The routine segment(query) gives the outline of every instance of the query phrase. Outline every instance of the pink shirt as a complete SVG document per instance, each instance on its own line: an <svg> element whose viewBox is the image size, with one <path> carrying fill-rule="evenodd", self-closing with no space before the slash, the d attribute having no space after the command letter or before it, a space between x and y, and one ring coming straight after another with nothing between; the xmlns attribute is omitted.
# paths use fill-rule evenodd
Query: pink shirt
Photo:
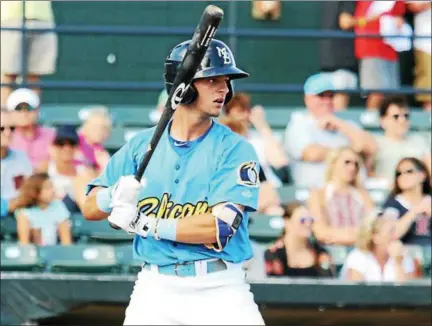
<svg viewBox="0 0 432 326"><path fill-rule="evenodd" d="M49 149L53 142L55 137L55 129L46 127L38 126L34 138L27 138L20 133L19 130L15 131L13 135L11 144L11 148L16 150L20 150L26 153L33 167L36 168L40 167L41 163L45 161L49 160Z"/></svg>

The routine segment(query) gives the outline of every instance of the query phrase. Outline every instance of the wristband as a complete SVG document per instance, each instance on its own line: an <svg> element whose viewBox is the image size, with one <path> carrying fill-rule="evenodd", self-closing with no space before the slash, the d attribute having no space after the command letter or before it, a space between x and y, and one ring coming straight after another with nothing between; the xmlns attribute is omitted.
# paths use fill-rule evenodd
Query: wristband
<svg viewBox="0 0 432 326"><path fill-rule="evenodd" d="M0 211L1 209L1 214L0 216L2 217L6 217L8 215L9 203L6 199L2 198L1 199L1 204Z"/></svg>
<svg viewBox="0 0 432 326"><path fill-rule="evenodd" d="M110 213L112 209L111 208L110 206L111 202L111 188L104 188L99 190L96 194L96 203L99 210L105 213Z"/></svg>
<svg viewBox="0 0 432 326"><path fill-rule="evenodd" d="M152 235L156 240L163 239L167 240L176 241L176 235L177 231L178 219L165 219L159 218L156 222L155 227L150 231L150 235Z"/></svg>

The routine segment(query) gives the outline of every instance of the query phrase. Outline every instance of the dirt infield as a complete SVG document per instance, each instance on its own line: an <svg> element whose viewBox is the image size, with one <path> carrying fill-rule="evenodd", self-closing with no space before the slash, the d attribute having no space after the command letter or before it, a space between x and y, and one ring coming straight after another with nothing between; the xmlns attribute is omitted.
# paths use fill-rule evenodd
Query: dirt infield
<svg viewBox="0 0 432 326"><path fill-rule="evenodd" d="M337 309L295 308L289 308L268 309L264 308L263 311L267 326L285 326L289 325L302 326L400 326L430 326L432 321L432 316L430 311L424 310L414 310L402 309L398 310L382 309L345 309L341 308ZM78 309L63 316L41 321L39 325L90 325L94 326L101 325L114 326L122 325L125 306L119 306L95 305Z"/></svg>

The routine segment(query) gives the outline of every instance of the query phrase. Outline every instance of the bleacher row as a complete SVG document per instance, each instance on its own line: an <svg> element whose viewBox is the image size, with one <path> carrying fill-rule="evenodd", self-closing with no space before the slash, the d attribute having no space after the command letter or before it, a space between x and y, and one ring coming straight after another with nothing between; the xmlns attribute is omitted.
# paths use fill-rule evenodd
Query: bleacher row
<svg viewBox="0 0 432 326"><path fill-rule="evenodd" d="M109 109L113 118L114 126L111 136L105 144L107 148L113 151L119 148L138 131L143 128L147 128L155 125L150 119L150 113L155 108L151 107L123 106L110 106ZM80 125L82 120L88 114L90 106L78 105L64 105L44 104L41 110L41 122L45 124L54 126L64 124ZM285 129L292 116L292 113L302 109L297 107L266 107L265 110L267 120L273 131L282 137ZM337 113L341 118L351 120L357 123L373 133L380 133L379 118L377 114L373 112L368 112L360 108L354 108L349 110ZM411 117L411 122L412 130L419 133L423 136L430 142L431 119L431 114L420 110L413 110Z"/></svg>
<svg viewBox="0 0 432 326"><path fill-rule="evenodd" d="M86 273L136 273L140 268L141 264L133 260L131 243L133 236L121 231L112 229L106 221L91 222L86 220L79 214L74 214L71 219L72 223L72 231L75 244L71 246L54 246L38 247L33 245L21 246L16 243L16 226L13 218L3 219L1 227L4 239L1 245L1 271L40 271ZM281 217L254 214L251 218L251 222L249 226L251 238L262 245L265 246L279 236L283 227L283 221ZM407 246L410 253L422 266L426 276L431 277L431 255L430 248L423 248L419 246ZM341 246L326 246L338 271L340 270L349 252L349 248Z"/></svg>

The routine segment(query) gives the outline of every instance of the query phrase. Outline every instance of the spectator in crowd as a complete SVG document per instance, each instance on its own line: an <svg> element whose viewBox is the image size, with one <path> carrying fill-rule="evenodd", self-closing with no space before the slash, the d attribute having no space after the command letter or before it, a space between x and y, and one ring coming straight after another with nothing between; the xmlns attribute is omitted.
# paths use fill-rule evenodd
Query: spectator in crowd
<svg viewBox="0 0 432 326"><path fill-rule="evenodd" d="M72 243L71 229L69 221L70 213L62 201L56 198L54 186L46 173L39 173L31 176L24 183L20 191L20 196L30 199L26 208L21 209L16 212L18 240L22 244L34 243L41 246L53 245L57 244L57 234L61 244L68 245Z"/></svg>
<svg viewBox="0 0 432 326"><path fill-rule="evenodd" d="M351 38L324 38L319 41L320 47L319 51L321 71L329 73L337 90L354 89L358 87L358 77L357 79L358 66L357 61L354 55L354 40ZM321 6L322 10L321 21L321 29L328 31L352 31L355 25L354 15L355 9L355 1L324 1ZM348 108L350 99L349 94L342 92L338 92L334 95L333 104L336 111L344 110Z"/></svg>
<svg viewBox="0 0 432 326"><path fill-rule="evenodd" d="M25 60L27 62L26 79L29 83L36 83L40 81L40 77L44 75L49 75L55 73L57 56L57 35L53 32L46 33L33 31L26 34L26 42L28 45ZM24 1L20 0L16 1L1 1L1 27L21 28L24 19L26 28L37 28L48 29L56 27L52 8L51 1L25 1L25 10L23 18L23 11ZM22 47L22 38L23 36L21 31L5 31L1 30L1 42L2 46L1 57L1 65L2 83L15 83L18 76L22 76L23 70L21 58L24 54ZM1 92L1 106L4 107L7 99L12 90L10 87L2 87Z"/></svg>
<svg viewBox="0 0 432 326"><path fill-rule="evenodd" d="M325 184L323 188L313 190L310 195L308 204L313 216L317 219L313 229L317 239L327 244L345 245L349 246L355 244L357 230L365 213L371 210L375 206L368 193L361 185L360 169L362 168L362 161L359 155L355 151L350 148L341 148L329 153L327 164L327 169L325 172Z"/></svg>
<svg viewBox="0 0 432 326"><path fill-rule="evenodd" d="M260 165L268 181L276 187L282 186L282 181L279 177L287 174L288 166L289 162L281 144L277 138L273 133L266 119L264 108L259 105L252 107L250 101L250 96L245 93L235 93L231 100L224 108L225 115L234 120L236 120L245 125L246 131L244 135L254 147L257 153ZM288 182L289 176L284 178ZM250 130L252 126L256 130Z"/></svg>
<svg viewBox="0 0 432 326"><path fill-rule="evenodd" d="M415 39L414 42L415 66L415 81L414 85L416 88L427 89L431 89L432 85L431 79L432 69L431 60L432 49L431 32L432 27L431 18L432 16L431 1L407 1L407 7L414 15L414 32L415 36L429 36L429 38ZM432 108L431 101L431 96L430 92L427 94L420 94L416 96L418 102L422 103L424 109L430 112Z"/></svg>
<svg viewBox="0 0 432 326"><path fill-rule="evenodd" d="M396 221L385 214L380 214L374 212L369 216L365 217L359 231L355 250L351 251L347 258L341 271L341 278L353 281L380 282L404 282L415 278L416 269L414 260L409 256L401 242L395 237Z"/></svg>
<svg viewBox="0 0 432 326"><path fill-rule="evenodd" d="M90 110L78 132L79 140L79 147L76 152L75 163L93 167L97 171L101 172L108 162L110 156L103 144L110 136L112 127L112 120L110 115L106 108L103 107L99 108L94 108Z"/></svg>
<svg viewBox="0 0 432 326"><path fill-rule="evenodd" d="M28 157L33 167L36 171L41 170L41 166L49 160L49 148L53 141L55 134L55 130L51 128L45 127L38 124L38 120L40 111L40 100L38 95L34 91L24 88L20 88L11 93L7 100L7 109L13 112L14 117L17 129L14 133L10 147L17 150L23 151Z"/></svg>
<svg viewBox="0 0 432 326"><path fill-rule="evenodd" d="M1 164L1 184L0 182L1 191L0 195L1 201L1 217L4 217L13 212L18 208L26 204L26 201L22 202L22 198L18 198L18 191L22 184L25 178L32 174L32 167L25 153L10 149L10 144L15 128L13 117L10 112L2 109L0 118L1 144L0 150Z"/></svg>
<svg viewBox="0 0 432 326"><path fill-rule="evenodd" d="M80 212L80 205L84 199L85 195L85 191L84 182L88 182L96 176L96 172L92 166L79 165L75 164L75 155L78 149L79 137L74 127L66 125L58 128L56 134L51 151L52 160L50 160L45 169L54 185L56 192L57 198L62 199L64 203L70 212Z"/></svg>
<svg viewBox="0 0 432 326"><path fill-rule="evenodd" d="M378 149L373 159L372 168L375 172L375 177L385 179L389 185L393 182L393 176L397 163L404 157L415 157L423 161L426 165L430 173L431 170L431 150L426 141L421 135L409 134L410 124L410 111L406 102L403 98L391 96L384 99L379 110L381 126L385 133L376 137L376 141L378 145Z"/></svg>
<svg viewBox="0 0 432 326"><path fill-rule="evenodd" d="M265 265L267 276L309 277L313 278L326 277L334 277L334 268L329 255L322 245L312 238L312 226L314 222L314 218L307 208L298 203L292 203L287 206L284 216L285 222L285 227L281 238L265 252Z"/></svg>
<svg viewBox="0 0 432 326"><path fill-rule="evenodd" d="M165 88L160 92L158 99L157 104L155 109L150 112L149 117L150 121L155 124L157 124L165 108L166 103L168 98L168 94Z"/></svg>
<svg viewBox="0 0 432 326"><path fill-rule="evenodd" d="M257 211L265 214L272 215L282 215L283 209L281 206L280 197L274 185L268 181L264 172L263 167L261 167L259 176L260 180L260 188L258 202L258 207ZM232 118L224 116L220 119L220 123L224 124L233 131L242 136L246 138L247 132L247 128L246 124Z"/></svg>
<svg viewBox="0 0 432 326"><path fill-rule="evenodd" d="M294 181L297 186L307 188L322 187L324 183L325 159L332 149L349 146L366 157L375 154L376 144L373 136L363 130L352 121L345 121L335 116L333 107L334 85L328 75L320 73L308 78L304 86L304 99L307 111L293 113L285 132L285 149L289 156L296 161L292 164Z"/></svg>
<svg viewBox="0 0 432 326"><path fill-rule="evenodd" d="M384 16L390 16L396 19L398 28L403 26L404 22L405 6L404 1L393 1L394 6L387 6L386 1L357 1L355 13L355 35L354 48L356 57L359 61L360 80L361 88L366 90L383 89L396 89L400 87L400 74L398 53L393 47L385 42L382 37L373 38L369 37L360 37L365 34L380 34L380 18ZM374 91L370 91L367 95L366 108L369 110L378 110L383 97L382 93ZM373 5L376 13L383 11L383 13L379 14L370 13ZM386 8L379 10L380 5Z"/></svg>
<svg viewBox="0 0 432 326"><path fill-rule="evenodd" d="M384 206L385 214L392 215L397 218L396 229L396 237L401 240L404 244L413 245L431 246L431 212L432 208L431 187L431 183L429 175L423 162L413 157L408 157L401 160L397 166L395 172L394 186L392 191Z"/></svg>

